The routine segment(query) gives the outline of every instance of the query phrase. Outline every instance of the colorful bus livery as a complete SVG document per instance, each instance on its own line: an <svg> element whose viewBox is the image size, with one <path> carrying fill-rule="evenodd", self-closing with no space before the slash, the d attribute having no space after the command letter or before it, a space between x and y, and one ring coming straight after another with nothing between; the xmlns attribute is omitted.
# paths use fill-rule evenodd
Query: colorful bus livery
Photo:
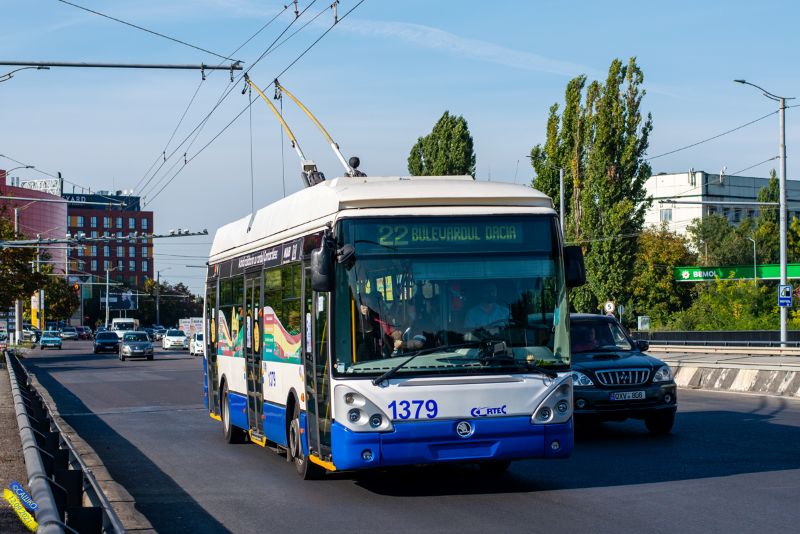
<svg viewBox="0 0 800 534"><path fill-rule="evenodd" d="M579 249L564 246L551 200L534 189L509 184L478 182L469 177L345 177L313 185L216 231L208 267L205 306L207 351L204 361L206 401L211 417L221 421L227 442L249 441L283 451L305 479L326 472L426 463L471 462L495 470L507 468L511 461L530 458L558 458L570 455L573 441L569 334L568 289L583 282L583 265Z"/></svg>

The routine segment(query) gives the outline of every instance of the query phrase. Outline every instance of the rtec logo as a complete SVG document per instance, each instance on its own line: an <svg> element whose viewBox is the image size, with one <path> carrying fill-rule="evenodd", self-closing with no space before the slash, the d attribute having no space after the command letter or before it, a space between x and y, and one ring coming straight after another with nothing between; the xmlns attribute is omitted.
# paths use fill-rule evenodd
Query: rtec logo
<svg viewBox="0 0 800 534"><path fill-rule="evenodd" d="M474 417L485 417L495 415L507 415L506 406L507 405L503 405L499 407L476 407L471 410L470 414Z"/></svg>

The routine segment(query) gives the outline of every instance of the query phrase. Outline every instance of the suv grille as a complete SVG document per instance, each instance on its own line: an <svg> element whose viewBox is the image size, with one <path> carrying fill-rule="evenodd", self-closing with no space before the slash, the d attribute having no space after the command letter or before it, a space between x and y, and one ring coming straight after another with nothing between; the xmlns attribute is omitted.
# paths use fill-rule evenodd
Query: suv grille
<svg viewBox="0 0 800 534"><path fill-rule="evenodd" d="M640 385L647 382L649 375L649 369L619 369L617 370L610 370L596 371L595 374L600 384L606 386L621 386Z"/></svg>

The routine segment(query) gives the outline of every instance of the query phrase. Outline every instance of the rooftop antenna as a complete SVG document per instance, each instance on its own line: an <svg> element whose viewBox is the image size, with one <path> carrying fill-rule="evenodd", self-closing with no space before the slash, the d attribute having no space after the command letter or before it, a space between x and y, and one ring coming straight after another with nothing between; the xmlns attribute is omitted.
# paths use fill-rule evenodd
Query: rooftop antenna
<svg viewBox="0 0 800 534"><path fill-rule="evenodd" d="M275 92L275 99L280 99L284 92L309 118L318 128L328 142L345 171L346 175L351 177L356 176L367 176L357 169L358 165L353 166L350 162L346 161L340 150L339 146L316 117L312 114L308 108L304 105L276 79L274 80Z"/></svg>
<svg viewBox="0 0 800 534"><path fill-rule="evenodd" d="M244 80L247 84L254 89L268 105L281 124L301 162L301 177L307 188L318 184L325 180L324 174L318 170L314 162L306 158L296 138L290 128L269 98L261 90L249 77L245 72ZM246 87L242 91L243 95L246 91Z"/></svg>

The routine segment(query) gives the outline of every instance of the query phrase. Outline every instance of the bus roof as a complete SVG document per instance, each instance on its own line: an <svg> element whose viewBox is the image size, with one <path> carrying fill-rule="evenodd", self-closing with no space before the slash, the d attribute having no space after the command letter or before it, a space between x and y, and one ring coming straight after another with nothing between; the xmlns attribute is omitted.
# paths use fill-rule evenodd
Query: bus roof
<svg viewBox="0 0 800 534"><path fill-rule="evenodd" d="M350 209L449 206L489 206L553 208L552 200L541 192L528 186L497 182L476 181L470 176L395 176L391 177L341 177L306 188L273 203L257 211L253 217L249 215L223 226L216 231L210 253L212 263L216 256L263 240L290 229L304 226L333 216L340 211Z"/></svg>

